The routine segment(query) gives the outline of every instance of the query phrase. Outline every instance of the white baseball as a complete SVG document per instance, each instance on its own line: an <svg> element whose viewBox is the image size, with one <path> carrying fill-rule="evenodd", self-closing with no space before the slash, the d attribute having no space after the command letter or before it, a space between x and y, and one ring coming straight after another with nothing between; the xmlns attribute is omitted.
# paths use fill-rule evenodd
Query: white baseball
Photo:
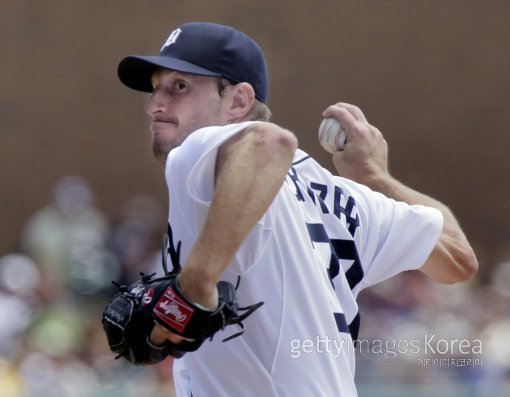
<svg viewBox="0 0 510 397"><path fill-rule="evenodd" d="M326 118L321 122L318 133L318 138L321 145L324 149L330 153L334 153L337 151L341 151L345 148L346 140L346 133L342 126L340 125L338 121L333 118Z"/></svg>

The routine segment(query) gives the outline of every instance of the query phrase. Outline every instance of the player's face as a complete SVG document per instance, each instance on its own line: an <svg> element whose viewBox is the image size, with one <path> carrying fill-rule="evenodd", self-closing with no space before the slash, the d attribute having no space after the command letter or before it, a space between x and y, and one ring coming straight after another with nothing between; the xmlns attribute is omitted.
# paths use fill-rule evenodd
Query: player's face
<svg viewBox="0 0 510 397"><path fill-rule="evenodd" d="M224 125L228 122L225 113L224 98L219 94L217 79L209 77L164 70L156 71L152 78L153 91L146 105L146 112L151 118L151 126L154 156L161 162L165 162L168 154L173 148L180 146L185 139L194 131L203 127L215 125Z"/></svg>

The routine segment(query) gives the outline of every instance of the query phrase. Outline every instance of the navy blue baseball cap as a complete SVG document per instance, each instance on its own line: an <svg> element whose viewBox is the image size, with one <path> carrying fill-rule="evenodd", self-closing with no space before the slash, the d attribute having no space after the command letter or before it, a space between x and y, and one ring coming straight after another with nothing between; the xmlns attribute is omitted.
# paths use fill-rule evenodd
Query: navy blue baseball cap
<svg viewBox="0 0 510 397"><path fill-rule="evenodd" d="M235 84L245 82L249 83L253 88L257 99L265 103L268 97L269 83L267 68L262 50L255 41L243 33L231 27L212 23L200 22L192 22L181 25L178 29L173 30L161 49L159 56L144 56L134 55L123 58L118 65L118 76L125 85L135 90L146 92L152 92L152 75L157 69L162 68L199 75L223 77Z"/></svg>

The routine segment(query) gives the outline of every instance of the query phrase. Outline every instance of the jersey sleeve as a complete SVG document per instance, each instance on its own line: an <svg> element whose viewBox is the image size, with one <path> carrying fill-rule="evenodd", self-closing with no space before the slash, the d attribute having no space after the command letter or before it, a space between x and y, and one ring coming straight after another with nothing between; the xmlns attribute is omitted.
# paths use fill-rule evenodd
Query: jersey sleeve
<svg viewBox="0 0 510 397"><path fill-rule="evenodd" d="M437 242L443 227L443 218L441 212L434 208L417 205L410 205L404 202L394 200L358 184L356 188L357 203L362 227L360 235L356 238L361 261L365 275L359 286L360 290L385 280L401 272L420 268L425 262Z"/></svg>
<svg viewBox="0 0 510 397"><path fill-rule="evenodd" d="M171 190L172 195L177 194L179 198L191 200L198 205L207 206L210 204L214 193L214 178L216 159L218 149L223 143L236 134L242 131L253 122L244 122L244 123L228 125L223 127L208 127L200 129L192 133L184 142L181 146L171 152L167 161L165 173L167 185L175 184L178 188L177 191Z"/></svg>
<svg viewBox="0 0 510 397"><path fill-rule="evenodd" d="M186 182L187 189L192 199L198 203L206 205L210 204L214 193L214 184L215 180L214 176L217 152L219 147L226 141L233 136L241 132L253 122L246 122L238 124L230 125L221 128L215 127L206 128L199 131L191 136L192 138L185 149L192 146L198 148L197 158L196 162L192 167Z"/></svg>

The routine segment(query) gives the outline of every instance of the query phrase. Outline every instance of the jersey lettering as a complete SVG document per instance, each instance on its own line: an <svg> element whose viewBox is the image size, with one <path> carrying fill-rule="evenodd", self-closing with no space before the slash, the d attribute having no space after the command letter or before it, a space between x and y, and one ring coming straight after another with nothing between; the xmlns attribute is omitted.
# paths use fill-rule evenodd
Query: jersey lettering
<svg viewBox="0 0 510 397"><path fill-rule="evenodd" d="M304 197L301 191L299 184L298 185L299 178L294 167L291 167L289 172L288 174L291 180L294 184L296 189L296 197L298 201L305 201Z"/></svg>
<svg viewBox="0 0 510 397"><path fill-rule="evenodd" d="M349 232L353 237L360 223L355 201L352 196L347 196L341 187L337 186L334 186L333 199L333 213L340 221L344 217ZM326 203L329 194L327 185L312 181L309 186L306 186L307 195L315 206L318 206L323 214L329 214L330 212ZM302 191L303 187L295 167L291 167L288 174L296 189L295 195L297 200L301 202L305 202L305 196Z"/></svg>
<svg viewBox="0 0 510 397"><path fill-rule="evenodd" d="M310 188L317 192L321 209L321 211L325 214L329 213L329 211L325 202L327 194L327 185L320 184L315 182L311 182L310 184ZM312 199L315 205L315 195L312 194Z"/></svg>
<svg viewBox="0 0 510 397"><path fill-rule="evenodd" d="M344 195L343 189L335 185L334 200L334 214L340 219L342 213L346 217L346 221L349 226L348 227L349 232L353 237L357 227L359 226L359 217L357 213L354 218L352 215L355 208L355 200L350 196L347 197L345 206L342 206L341 202Z"/></svg>

